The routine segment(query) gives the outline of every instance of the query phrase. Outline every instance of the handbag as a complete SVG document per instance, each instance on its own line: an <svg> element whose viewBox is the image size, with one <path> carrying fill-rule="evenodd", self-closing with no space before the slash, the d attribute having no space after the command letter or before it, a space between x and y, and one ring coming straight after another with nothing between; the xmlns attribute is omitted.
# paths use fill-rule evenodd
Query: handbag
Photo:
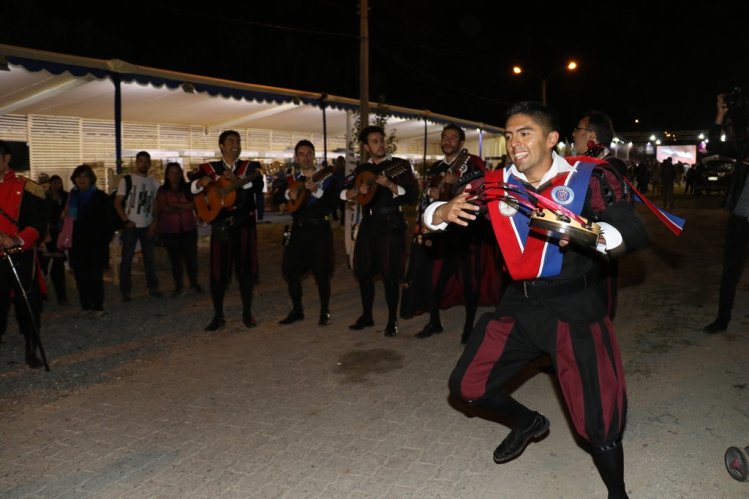
<svg viewBox="0 0 749 499"><path fill-rule="evenodd" d="M62 226L56 242L57 248L61 251L69 250L72 246L73 228L74 219L67 215L64 218Z"/></svg>

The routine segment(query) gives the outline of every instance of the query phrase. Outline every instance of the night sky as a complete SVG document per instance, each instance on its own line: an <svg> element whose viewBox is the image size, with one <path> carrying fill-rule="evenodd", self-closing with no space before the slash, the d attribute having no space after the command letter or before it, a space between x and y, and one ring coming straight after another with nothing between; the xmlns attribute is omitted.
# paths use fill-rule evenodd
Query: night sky
<svg viewBox="0 0 749 499"><path fill-rule="evenodd" d="M508 2L504 8L496 2L415 2L370 0L370 99L502 126L507 104L522 99L541 100L541 78L547 77L547 100L560 114L563 134L569 133L583 111L598 109L611 114L618 132L705 129L714 115L715 93L749 82L748 43L739 42L740 30L730 24L745 20L743 9L709 6L696 10L645 3L577 2L549 7L537 2ZM107 9L121 7L115 16L80 6L29 0L17 0L4 7L1 43L104 59L120 59L135 64L245 82L358 98L359 84L358 2L354 0L243 2L217 2L201 8L187 7L185 2L159 1L106 4ZM559 71L571 57L581 66L574 75ZM521 64L538 75L513 76L512 65Z"/></svg>

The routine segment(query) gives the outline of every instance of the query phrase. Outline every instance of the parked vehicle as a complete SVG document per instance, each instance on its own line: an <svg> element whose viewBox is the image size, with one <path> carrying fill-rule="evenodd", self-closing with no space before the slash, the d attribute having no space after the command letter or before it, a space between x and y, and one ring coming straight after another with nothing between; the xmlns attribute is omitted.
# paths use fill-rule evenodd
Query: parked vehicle
<svg viewBox="0 0 749 499"><path fill-rule="evenodd" d="M713 156L703 159L702 166L696 165L694 191L695 195L703 194L707 194L715 192L722 194L726 194L734 172L735 166L735 160L731 158Z"/></svg>

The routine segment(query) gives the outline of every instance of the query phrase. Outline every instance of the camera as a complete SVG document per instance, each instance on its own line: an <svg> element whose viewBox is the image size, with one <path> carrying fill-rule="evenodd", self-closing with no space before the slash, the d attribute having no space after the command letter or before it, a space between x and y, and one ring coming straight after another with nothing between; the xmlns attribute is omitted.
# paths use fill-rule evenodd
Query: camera
<svg viewBox="0 0 749 499"><path fill-rule="evenodd" d="M744 103L742 92L740 87L736 86L724 94L724 102L728 107L730 109L737 109L743 107Z"/></svg>

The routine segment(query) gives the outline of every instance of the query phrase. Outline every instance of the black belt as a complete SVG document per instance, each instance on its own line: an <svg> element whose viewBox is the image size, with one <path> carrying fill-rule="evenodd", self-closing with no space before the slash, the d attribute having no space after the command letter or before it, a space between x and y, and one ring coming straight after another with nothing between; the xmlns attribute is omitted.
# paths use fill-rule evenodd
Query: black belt
<svg viewBox="0 0 749 499"><path fill-rule="evenodd" d="M232 215L218 220L214 223L222 225L226 227L230 227L237 226L246 222L251 218L255 216L255 210L248 212L241 215Z"/></svg>
<svg viewBox="0 0 749 499"><path fill-rule="evenodd" d="M363 207L362 212L364 216L379 216L386 217L395 214L400 213L401 209L400 205L396 206Z"/></svg>
<svg viewBox="0 0 749 499"><path fill-rule="evenodd" d="M598 269L594 268L585 274L576 278L566 279L540 279L532 280L514 281L511 285L521 290L525 297L530 298L549 298L578 292L594 285L597 281Z"/></svg>

